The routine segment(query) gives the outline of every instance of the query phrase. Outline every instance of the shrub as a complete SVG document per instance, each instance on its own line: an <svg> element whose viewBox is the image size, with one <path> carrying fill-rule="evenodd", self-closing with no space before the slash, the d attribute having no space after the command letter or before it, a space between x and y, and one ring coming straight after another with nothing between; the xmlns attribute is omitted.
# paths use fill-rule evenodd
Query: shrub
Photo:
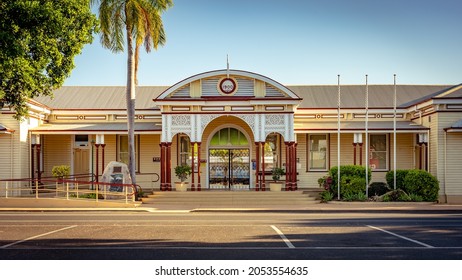
<svg viewBox="0 0 462 280"><path fill-rule="evenodd" d="M326 190L331 190L332 180L332 178L331 177L326 175L318 179L319 188L320 186Z"/></svg>
<svg viewBox="0 0 462 280"><path fill-rule="evenodd" d="M180 165L175 167L175 175L182 181L180 182L184 182L192 172L191 166L187 165Z"/></svg>
<svg viewBox="0 0 462 280"><path fill-rule="evenodd" d="M365 192L365 188L366 184L365 178L350 176L341 176L340 191L341 197L343 198L348 195L352 194L355 195L359 193Z"/></svg>
<svg viewBox="0 0 462 280"><path fill-rule="evenodd" d="M70 166L66 165L62 165L58 166L54 166L52 169L52 175L57 178L60 179L67 178L70 174Z"/></svg>
<svg viewBox="0 0 462 280"><path fill-rule="evenodd" d="M409 171L404 180L404 186L405 186L404 190L409 193L416 195L421 196L424 201L436 201L438 198L439 187L439 183L437 179L432 175L426 171L422 170L409 170Z"/></svg>
<svg viewBox="0 0 462 280"><path fill-rule="evenodd" d="M421 202L423 201L423 197L419 195L413 194L409 194L409 196L411 200L411 201L416 202Z"/></svg>
<svg viewBox="0 0 462 280"><path fill-rule="evenodd" d="M364 166L352 165L343 165L341 166L340 167L340 181L342 185L342 178L346 177L353 178L362 178L364 179L364 183L363 187L365 191L365 177L366 173L365 168ZM338 174L338 166L333 166L329 171L329 175L332 179L332 188L336 191L338 179L337 180ZM371 169L368 169L368 179L370 183L371 175Z"/></svg>
<svg viewBox="0 0 462 280"><path fill-rule="evenodd" d="M369 192L369 196L380 196L384 194L389 191L390 191L390 189L386 183L380 182L374 182L370 184L368 194Z"/></svg>
<svg viewBox="0 0 462 280"><path fill-rule="evenodd" d="M320 196L321 196L321 201L323 202L327 202L332 200L334 196L335 195L331 192L327 190L323 192L322 192Z"/></svg>
<svg viewBox="0 0 462 280"><path fill-rule="evenodd" d="M274 169L273 167L272 174L272 179L277 182L278 181L279 181L281 176L284 175L285 175L285 170L281 168L277 167L275 167Z"/></svg>
<svg viewBox="0 0 462 280"><path fill-rule="evenodd" d="M396 170L396 189L404 189L404 180L409 171L410 170L398 170L400 169ZM394 186L394 170L391 170L386 173L386 179L387 183L390 188L391 189L395 189Z"/></svg>

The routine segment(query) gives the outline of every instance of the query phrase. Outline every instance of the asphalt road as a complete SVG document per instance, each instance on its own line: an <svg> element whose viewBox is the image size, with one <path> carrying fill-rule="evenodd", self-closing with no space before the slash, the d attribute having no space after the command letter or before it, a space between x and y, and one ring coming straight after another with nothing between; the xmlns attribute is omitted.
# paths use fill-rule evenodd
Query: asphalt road
<svg viewBox="0 0 462 280"><path fill-rule="evenodd" d="M218 259L248 260L253 259L318 260L375 260L462 259L462 212L373 212L369 213L355 212L312 213L296 212L274 212L266 213L239 212L235 213L208 212L200 213L76 212L54 212L40 213L0 212L0 260L31 260L35 259L54 260L97 260L120 259L124 260L185 259L205 260Z"/></svg>

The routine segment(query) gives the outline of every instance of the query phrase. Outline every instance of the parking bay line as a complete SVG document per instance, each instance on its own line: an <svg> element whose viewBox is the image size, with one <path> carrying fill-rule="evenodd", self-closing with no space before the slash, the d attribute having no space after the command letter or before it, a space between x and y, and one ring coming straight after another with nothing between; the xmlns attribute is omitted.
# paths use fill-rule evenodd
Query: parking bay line
<svg viewBox="0 0 462 280"><path fill-rule="evenodd" d="M58 232L77 227L77 225L72 225L74 226L69 226L64 228L52 231L42 234L34 236L21 240L8 244L5 245L0 247L0 249L4 249L21 243L38 238L44 236L52 234Z"/></svg>
<svg viewBox="0 0 462 280"><path fill-rule="evenodd" d="M284 234L284 233L275 226L273 225L271 225L271 227L280 237L285 243L286 244L288 248L295 248L295 247L290 241Z"/></svg>
<svg viewBox="0 0 462 280"><path fill-rule="evenodd" d="M380 231L408 241L421 245L428 248L435 248L435 247L419 241L409 238L406 237L389 231L373 226L369 225L366 225L367 227Z"/></svg>

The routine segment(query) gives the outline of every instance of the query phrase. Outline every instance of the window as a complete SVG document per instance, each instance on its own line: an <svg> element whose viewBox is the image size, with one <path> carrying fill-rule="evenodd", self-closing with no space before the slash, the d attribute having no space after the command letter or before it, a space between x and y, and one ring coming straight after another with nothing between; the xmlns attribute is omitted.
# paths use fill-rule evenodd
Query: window
<svg viewBox="0 0 462 280"><path fill-rule="evenodd" d="M371 169L378 171L383 170L387 170L388 162L388 138L386 134L369 134L370 148L369 161Z"/></svg>
<svg viewBox="0 0 462 280"><path fill-rule="evenodd" d="M273 134L268 135L264 146L265 160L265 164L264 169L265 171L269 171L276 167L280 166L279 162L280 148L280 135L276 133L271 133Z"/></svg>
<svg viewBox="0 0 462 280"><path fill-rule="evenodd" d="M117 135L117 147L118 153L117 157L119 162L122 162L128 165L129 163L128 141L128 135ZM139 139L138 135L135 135L135 155L136 161L135 168L136 172L139 172Z"/></svg>
<svg viewBox="0 0 462 280"><path fill-rule="evenodd" d="M190 153L191 147L189 136L182 134L178 136L178 146L179 150L178 154L179 156L178 161L179 165L191 165L191 151Z"/></svg>
<svg viewBox="0 0 462 280"><path fill-rule="evenodd" d="M309 146L307 150L308 150L308 154L309 162L308 166L309 170L315 171L319 170L320 171L324 171L328 169L327 163L328 153L328 139L327 134L309 134L307 142Z"/></svg>

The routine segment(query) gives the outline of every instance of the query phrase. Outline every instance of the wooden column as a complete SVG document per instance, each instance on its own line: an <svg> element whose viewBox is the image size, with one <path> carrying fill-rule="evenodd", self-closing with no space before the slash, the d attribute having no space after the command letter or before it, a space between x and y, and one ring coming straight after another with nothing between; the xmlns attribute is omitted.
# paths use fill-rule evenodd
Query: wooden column
<svg viewBox="0 0 462 280"><path fill-rule="evenodd" d="M198 168L197 173L198 178L197 191L201 191L201 142L197 142L198 157L197 162L198 162L197 164Z"/></svg>
<svg viewBox="0 0 462 280"><path fill-rule="evenodd" d="M286 177L285 190L287 191L289 190L290 182L290 164L289 142L283 142L285 143L286 151L286 170Z"/></svg>
<svg viewBox="0 0 462 280"><path fill-rule="evenodd" d="M293 144L293 190L297 190L298 189L297 176L297 146L298 144L299 143L295 142Z"/></svg>
<svg viewBox="0 0 462 280"><path fill-rule="evenodd" d="M160 148L160 189L161 191L165 191L165 155L164 151L165 143L162 142L159 144Z"/></svg>
<svg viewBox="0 0 462 280"><path fill-rule="evenodd" d="M192 174L191 181L191 191L195 191L195 159L194 150L195 142L191 142L191 172L192 170L191 176Z"/></svg>
<svg viewBox="0 0 462 280"><path fill-rule="evenodd" d="M96 177L96 182L99 182L99 148L100 144L95 144L96 150L96 175L95 173Z"/></svg>
<svg viewBox="0 0 462 280"><path fill-rule="evenodd" d="M262 168L261 166L262 173L261 186L261 190L264 191L266 190L265 173L265 142L261 142L261 154Z"/></svg>
<svg viewBox="0 0 462 280"><path fill-rule="evenodd" d="M260 174L260 143L258 142L255 143L256 147L256 180L255 191L259 191L260 182L259 178Z"/></svg>
<svg viewBox="0 0 462 280"><path fill-rule="evenodd" d="M35 144L31 144L31 176L32 182L34 181L35 177L35 152L34 154L35 150Z"/></svg>
<svg viewBox="0 0 462 280"><path fill-rule="evenodd" d="M359 164L361 167L362 163L362 149L363 143L359 143L360 150L359 151Z"/></svg>
<svg viewBox="0 0 462 280"><path fill-rule="evenodd" d="M172 191L171 178L171 142L167 142L166 144L167 146L166 159L167 157L166 166L166 177L167 175L166 182L167 190L170 191Z"/></svg>
<svg viewBox="0 0 462 280"><path fill-rule="evenodd" d="M101 144L102 150L102 173L104 173L105 165L105 148L106 144Z"/></svg>
<svg viewBox="0 0 462 280"><path fill-rule="evenodd" d="M356 165L356 149L357 143L353 143L353 147L355 147L353 149L354 151L353 164Z"/></svg>

